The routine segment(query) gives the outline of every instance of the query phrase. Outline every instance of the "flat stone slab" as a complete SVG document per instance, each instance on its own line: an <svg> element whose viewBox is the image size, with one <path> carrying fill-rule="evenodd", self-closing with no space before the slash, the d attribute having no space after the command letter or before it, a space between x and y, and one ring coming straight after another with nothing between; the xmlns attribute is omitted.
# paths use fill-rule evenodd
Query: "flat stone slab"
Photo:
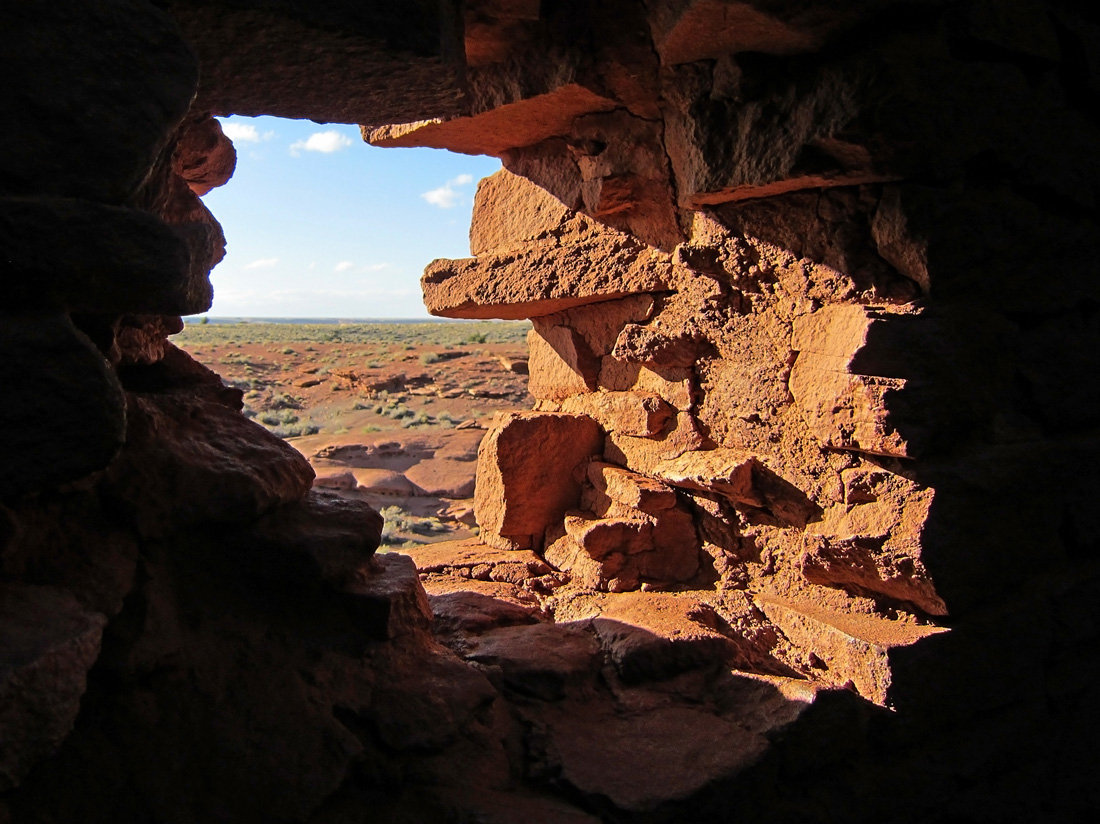
<svg viewBox="0 0 1100 824"><path fill-rule="evenodd" d="M487 632L471 641L471 646L465 657L478 663L500 667L506 685L525 695L549 701L561 698L569 686L595 677L598 666L599 645L592 634L580 628L554 624L539 623L523 626L504 627Z"/></svg>
<svg viewBox="0 0 1100 824"><path fill-rule="evenodd" d="M399 553L411 557L420 573L444 573L469 578L518 584L529 578L549 574L552 570L541 558L529 550L501 550L484 545L476 539L441 542L400 549Z"/></svg>

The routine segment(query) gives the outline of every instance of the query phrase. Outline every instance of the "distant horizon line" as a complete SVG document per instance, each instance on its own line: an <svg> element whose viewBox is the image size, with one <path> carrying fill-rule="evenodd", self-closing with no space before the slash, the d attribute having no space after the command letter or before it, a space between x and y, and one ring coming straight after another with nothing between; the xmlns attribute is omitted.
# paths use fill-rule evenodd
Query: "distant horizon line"
<svg viewBox="0 0 1100 824"><path fill-rule="evenodd" d="M337 324L388 323L456 323L489 322L514 323L518 321L498 319L481 319L447 318L430 316L426 317L411 317L353 318L329 316L325 317L297 316L220 316L202 314L183 316L185 324L202 324L204 318L209 323L276 323L299 324L313 323L330 325Z"/></svg>

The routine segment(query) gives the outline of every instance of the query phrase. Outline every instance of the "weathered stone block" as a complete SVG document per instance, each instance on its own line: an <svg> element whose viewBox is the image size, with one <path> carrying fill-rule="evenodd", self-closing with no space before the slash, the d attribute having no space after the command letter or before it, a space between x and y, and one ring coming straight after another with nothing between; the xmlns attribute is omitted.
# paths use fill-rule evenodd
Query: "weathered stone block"
<svg viewBox="0 0 1100 824"><path fill-rule="evenodd" d="M754 489L753 470L757 463L757 457L745 451L727 448L720 448L706 451L692 451L659 463L655 468L654 474L668 483L686 489L715 492L738 504L760 505L761 501L760 494Z"/></svg>
<svg viewBox="0 0 1100 824"><path fill-rule="evenodd" d="M583 339L568 327L540 324L536 318L535 326L527 335L530 377L527 389L536 400L560 400L590 392L595 388L600 365L598 360L592 355Z"/></svg>
<svg viewBox="0 0 1100 824"><path fill-rule="evenodd" d="M675 410L655 393L647 392L616 392L601 391L567 397L560 405L560 411L577 414L584 414L597 420L606 432L616 432L635 437L655 437L667 430L675 415Z"/></svg>
<svg viewBox="0 0 1100 824"><path fill-rule="evenodd" d="M903 379L854 374L853 361L866 343L873 324L886 322L884 314L860 305L825 306L820 311L795 319L791 347L799 353L790 375L790 389L808 425L825 446L887 455L906 456L910 455L908 444L889 419L886 396L904 389L906 383Z"/></svg>
<svg viewBox="0 0 1100 824"><path fill-rule="evenodd" d="M298 501L309 492L315 474L304 457L285 442L225 405L194 396L158 394L129 394L127 401L127 443L111 466L105 479L104 493L131 518L143 535L161 535L184 526L204 522L246 523L280 505Z"/></svg>
<svg viewBox="0 0 1100 824"><path fill-rule="evenodd" d="M0 496L4 497L70 481L105 467L123 443L125 428L125 402L119 382L103 356L84 335L76 330L66 315L28 314L0 318L0 385L13 388L0 408Z"/></svg>
<svg viewBox="0 0 1100 824"><path fill-rule="evenodd" d="M84 610L68 592L52 588L7 583L0 585L0 741L0 792L17 786L38 761L52 753L68 734L80 710L80 702L86 688L86 677L99 653L102 634L107 619L102 615Z"/></svg>
<svg viewBox="0 0 1100 824"><path fill-rule="evenodd" d="M677 498L674 490L660 481L607 463L593 461L588 465L587 474L590 481L596 489L618 503L654 516L677 506Z"/></svg>
<svg viewBox="0 0 1100 824"><path fill-rule="evenodd" d="M769 595L760 595L756 600L759 607L795 643L813 652L826 667L822 680L840 687L850 682L863 696L880 705L889 705L892 676L890 666L891 649L915 644L925 637L949 631L944 628L889 620L874 616L833 612L810 603L796 603Z"/></svg>
<svg viewBox="0 0 1100 824"><path fill-rule="evenodd" d="M475 512L482 539L490 543L502 537L508 546L527 547L539 544L547 527L560 521L566 510L576 507L580 496L580 486L573 473L581 462L601 451L604 438L597 423L585 416L550 413L506 413L499 416L479 447L475 503Z"/></svg>
<svg viewBox="0 0 1100 824"><path fill-rule="evenodd" d="M563 224L575 213L553 196L533 183L502 168L494 174L480 181L475 196L470 228L470 251L475 257L486 253L503 252L522 247L525 243L543 238L563 230Z"/></svg>
<svg viewBox="0 0 1100 824"><path fill-rule="evenodd" d="M421 281L425 303L430 313L443 317L520 319L537 317L572 308L631 295L669 289L671 264L668 256L641 243L625 234L597 227L590 222L568 238L538 241L513 252L483 255L477 259L437 260L427 266ZM591 265L594 260L602 261L598 267Z"/></svg>
<svg viewBox="0 0 1100 824"><path fill-rule="evenodd" d="M200 60L202 74L195 109L201 111L314 119L319 122L366 123L407 123L427 118L459 116L465 109L460 83L462 46L459 19L435 3L369 4L317 4L294 0L277 4L224 2L197 3L173 0L168 4Z"/></svg>
<svg viewBox="0 0 1100 824"><path fill-rule="evenodd" d="M178 122L188 110L198 81L198 64L175 22L161 9L143 0L115 0L109 3L88 3L78 0L31 2L6 7L3 14L5 48L0 56L0 71L6 80L0 95L0 110L5 111L5 128L0 136L0 187L4 194L74 197L121 205L138 187Z"/></svg>
<svg viewBox="0 0 1100 824"><path fill-rule="evenodd" d="M212 299L212 288L207 277L208 267L194 267L186 239L156 217L142 211L62 198L0 198L0 246L4 247L5 301L12 308L56 307L79 312L113 314L134 313L177 315L206 311Z"/></svg>

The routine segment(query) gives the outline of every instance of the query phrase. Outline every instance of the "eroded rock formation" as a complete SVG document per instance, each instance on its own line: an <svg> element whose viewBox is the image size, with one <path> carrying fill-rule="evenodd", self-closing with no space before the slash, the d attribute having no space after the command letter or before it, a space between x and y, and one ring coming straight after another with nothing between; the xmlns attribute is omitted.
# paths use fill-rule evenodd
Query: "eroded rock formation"
<svg viewBox="0 0 1100 824"><path fill-rule="evenodd" d="M0 821L387 821L1054 821L1089 820L1100 807L1091 767L1097 717L1089 691L1097 669L1096 465L1100 144L1097 14L1057 0L866 0L845 4L769 0L300 2L296 0L27 0L0 11L6 123L0 140L1 358L7 388L0 442ZM468 260L431 262L422 280L428 309L445 317L532 318L529 370L535 409L503 416L481 444L475 494L480 539L376 556L381 519L368 507L325 492L299 454L239 414L240 395L167 341L184 314L206 310L225 239L198 196L230 179L235 156L212 115L266 113L360 124L371 143L496 154L507 168L479 185Z"/></svg>

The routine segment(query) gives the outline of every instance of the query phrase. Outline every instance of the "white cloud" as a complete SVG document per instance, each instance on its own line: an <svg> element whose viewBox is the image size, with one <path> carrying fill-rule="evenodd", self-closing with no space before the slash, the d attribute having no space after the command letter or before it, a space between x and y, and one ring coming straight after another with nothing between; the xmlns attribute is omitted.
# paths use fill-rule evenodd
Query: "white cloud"
<svg viewBox="0 0 1100 824"><path fill-rule="evenodd" d="M274 131L270 131L260 134L254 125L241 123L220 121L223 133L234 143L257 143L263 141L268 141L272 139L276 136Z"/></svg>
<svg viewBox="0 0 1100 824"><path fill-rule="evenodd" d="M298 141L290 145L290 153L294 156L298 156L302 150L329 154L353 145L353 141L346 135L334 130L313 133L305 140Z"/></svg>
<svg viewBox="0 0 1100 824"><path fill-rule="evenodd" d="M272 267L279 262L279 258L267 258L253 261L243 266L244 269L248 270L252 270Z"/></svg>
<svg viewBox="0 0 1100 824"><path fill-rule="evenodd" d="M450 180L440 187L421 194L420 197L429 203L443 209L449 209L461 202L463 193L456 191L456 187L468 185L474 181L472 175L462 174Z"/></svg>
<svg viewBox="0 0 1100 824"><path fill-rule="evenodd" d="M232 123L222 123L222 131L229 139L235 143L244 142L260 142L260 136L255 126L246 124Z"/></svg>
<svg viewBox="0 0 1100 824"><path fill-rule="evenodd" d="M342 261L337 263L333 270L336 272L343 272L348 270L354 267L354 263L351 261Z"/></svg>

